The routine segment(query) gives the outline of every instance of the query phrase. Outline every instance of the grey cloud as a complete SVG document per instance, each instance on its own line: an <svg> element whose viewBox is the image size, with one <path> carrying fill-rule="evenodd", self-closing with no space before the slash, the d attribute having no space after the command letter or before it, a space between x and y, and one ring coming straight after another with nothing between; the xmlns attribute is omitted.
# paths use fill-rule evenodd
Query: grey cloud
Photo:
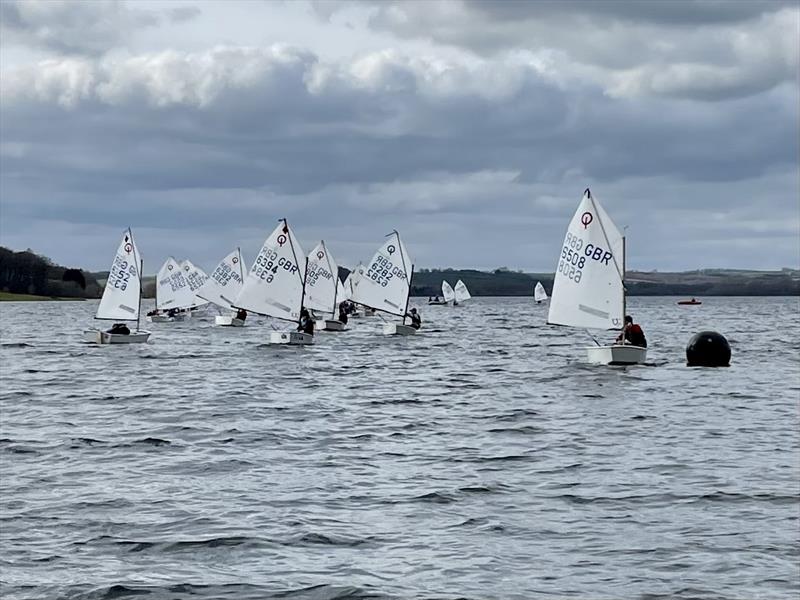
<svg viewBox="0 0 800 600"><path fill-rule="evenodd" d="M101 54L116 46L135 30L159 25L159 17L153 12L130 7L117 0L68 1L52 0L4 0L0 5L0 31L4 38L4 43L15 43L67 54Z"/></svg>
<svg viewBox="0 0 800 600"><path fill-rule="evenodd" d="M167 14L171 23L185 23L195 19L202 15L202 10L196 6L187 5L168 9Z"/></svg>
<svg viewBox="0 0 800 600"><path fill-rule="evenodd" d="M149 260L188 253L207 267L241 240L250 258L277 217L289 217L307 246L324 236L344 265L366 258L388 228L401 229L419 266L552 268L552 254L584 187L590 184L620 224L632 226L632 266L659 268L698 266L693 254L701 247L708 257L702 266L753 265L752 245L737 249L725 235L753 241L769 235L750 227L760 216L750 209L757 195L763 230L771 233L775 267L792 261L793 236L774 222L797 223L797 210L788 200L797 196L797 90L786 86L749 98L711 105L661 99L617 99L592 84L563 89L526 64L454 62L383 52L331 64L306 51L278 47L266 49L224 48L202 53L169 52L117 60L70 59L14 74L3 87L0 198L3 243L33 245L22 241L23 224L41 221L72 224L76 231L112 231L131 223ZM730 215L726 230L687 226L719 210ZM56 224L49 232L62 248L73 233L59 234ZM677 248L674 231L691 232Z"/></svg>
<svg viewBox="0 0 800 600"><path fill-rule="evenodd" d="M636 1L497 2L485 0L432 0L428 2L369 2L357 4L370 10L369 22L374 29L407 39L424 39L440 45L453 46L486 56L526 52L537 62L549 64L554 79L573 81L590 80L604 86L607 92L617 96L660 95L710 101L754 95L787 81L796 82L800 58L800 8L796 2L712 2ZM321 18L329 18L349 2L318 7Z"/></svg>

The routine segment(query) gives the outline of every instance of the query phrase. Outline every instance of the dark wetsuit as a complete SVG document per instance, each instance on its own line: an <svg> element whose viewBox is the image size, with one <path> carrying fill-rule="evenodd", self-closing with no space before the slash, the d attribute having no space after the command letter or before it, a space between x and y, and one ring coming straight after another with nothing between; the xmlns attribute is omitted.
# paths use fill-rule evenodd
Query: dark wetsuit
<svg viewBox="0 0 800 600"><path fill-rule="evenodd" d="M300 319L299 324L297 330L310 335L314 335L314 322L310 316L303 315Z"/></svg>
<svg viewBox="0 0 800 600"><path fill-rule="evenodd" d="M420 313L410 313L406 316L410 317L411 321L411 327L412 327L417 330L421 328L421 318L419 314Z"/></svg>
<svg viewBox="0 0 800 600"><path fill-rule="evenodd" d="M236 314L236 318L242 321L245 321L247 317L247 311L243 309L239 309Z"/></svg>
<svg viewBox="0 0 800 600"><path fill-rule="evenodd" d="M130 330L126 324L114 324L108 332L114 334L126 335L130 335Z"/></svg>

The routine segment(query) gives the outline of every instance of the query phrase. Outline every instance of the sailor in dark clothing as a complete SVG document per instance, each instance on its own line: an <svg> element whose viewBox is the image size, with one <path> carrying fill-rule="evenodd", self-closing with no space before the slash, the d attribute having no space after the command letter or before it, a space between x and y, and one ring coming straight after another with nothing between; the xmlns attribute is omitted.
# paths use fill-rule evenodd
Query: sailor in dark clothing
<svg viewBox="0 0 800 600"><path fill-rule="evenodd" d="M339 309L338 320L346 325L348 321L347 301L344 301L339 304Z"/></svg>
<svg viewBox="0 0 800 600"><path fill-rule="evenodd" d="M421 317L418 312L416 308L412 308L406 316L411 319L411 327L418 330L421 328Z"/></svg>
<svg viewBox="0 0 800 600"><path fill-rule="evenodd" d="M647 341L643 331L640 325L634 323L632 317L629 315L625 315L625 325L622 333L618 337L616 341L618 343L626 343L643 348L647 348Z"/></svg>
<svg viewBox="0 0 800 600"><path fill-rule="evenodd" d="M247 311L244 309L240 308L239 310L238 308L236 315L236 319L243 321L245 321L247 317Z"/></svg>
<svg viewBox="0 0 800 600"><path fill-rule="evenodd" d="M308 310L304 308L300 314L300 318L297 330L302 332L313 336L314 332L314 322L312 319Z"/></svg>
<svg viewBox="0 0 800 600"><path fill-rule="evenodd" d="M108 333L124 335L130 335L130 330L125 323L115 323L108 332Z"/></svg>

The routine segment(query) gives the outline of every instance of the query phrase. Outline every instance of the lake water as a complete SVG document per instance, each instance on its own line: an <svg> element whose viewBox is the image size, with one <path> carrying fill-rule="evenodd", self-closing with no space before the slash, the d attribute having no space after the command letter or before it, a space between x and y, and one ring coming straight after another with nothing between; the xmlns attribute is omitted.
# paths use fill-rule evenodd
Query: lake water
<svg viewBox="0 0 800 600"><path fill-rule="evenodd" d="M707 298L701 307L677 307L674 298L630 298L629 309L648 334L651 365L623 369L583 365L587 334L545 325L546 309L525 298L479 298L457 309L421 305L425 334L410 338L383 338L378 317L359 321L346 334L318 334L314 347L273 349L264 344L271 326L253 318L243 330L213 328L213 318L150 326L151 344L95 347L81 342L81 331L90 324L97 303L0 303L0 482L0 596L11 598L279 598L298 599L435 598L439 599L622 598L797 598L800 593L800 450L798 404L800 393L800 306L797 298ZM684 348L692 333L711 328L729 337L733 351L731 368L691 369L684 365Z"/></svg>

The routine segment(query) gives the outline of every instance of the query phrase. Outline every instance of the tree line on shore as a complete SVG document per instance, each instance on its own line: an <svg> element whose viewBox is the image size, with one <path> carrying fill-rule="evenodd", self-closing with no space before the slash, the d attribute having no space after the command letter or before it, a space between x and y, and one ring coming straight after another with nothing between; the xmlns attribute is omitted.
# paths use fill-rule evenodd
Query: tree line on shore
<svg viewBox="0 0 800 600"><path fill-rule="evenodd" d="M695 296L761 296L800 295L800 271L784 269L780 271L760 271L708 270L676 273L638 272L631 271L626 274L626 286L629 295L657 296L662 295ZM107 272L92 273L84 270L61 266L29 249L19 253L0 246L0 291L16 294L28 294L51 297L80 298L100 298ZM474 296L532 296L535 283L540 280L547 291L552 292L553 273L527 273L499 268L492 271L445 269L421 269L413 274L412 295L424 297L441 295L441 282L446 279L451 285L461 278ZM155 283L153 275L143 279L143 296L154 297ZM348 269L340 267L339 274L343 281L349 272Z"/></svg>

